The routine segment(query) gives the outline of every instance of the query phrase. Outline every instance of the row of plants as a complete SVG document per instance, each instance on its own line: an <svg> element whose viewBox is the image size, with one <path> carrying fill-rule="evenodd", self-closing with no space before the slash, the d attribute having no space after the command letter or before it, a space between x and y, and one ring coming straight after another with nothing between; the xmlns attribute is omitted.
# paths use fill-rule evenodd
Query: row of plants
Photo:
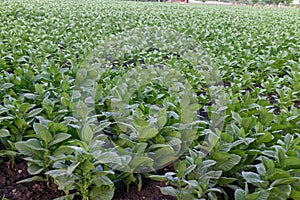
<svg viewBox="0 0 300 200"><path fill-rule="evenodd" d="M58 199L72 199L78 194L84 199L113 199L116 183L121 182L130 187L130 183L137 182L141 190L143 177L166 182L168 186L159 188L163 194L174 196L178 199L261 199L300 199L300 187L299 89L300 45L300 12L296 9L289 10L241 7L219 7L199 5L188 5L114 1L38 0L13 1L0 0L0 140L5 149L0 151L0 156L10 157L12 168L16 157L23 157L28 162L28 171L33 177L19 182L53 180L66 195ZM156 170L171 162L173 167L169 172L159 175ZM150 39L145 44L144 38ZM151 66L155 68L144 69Z"/></svg>

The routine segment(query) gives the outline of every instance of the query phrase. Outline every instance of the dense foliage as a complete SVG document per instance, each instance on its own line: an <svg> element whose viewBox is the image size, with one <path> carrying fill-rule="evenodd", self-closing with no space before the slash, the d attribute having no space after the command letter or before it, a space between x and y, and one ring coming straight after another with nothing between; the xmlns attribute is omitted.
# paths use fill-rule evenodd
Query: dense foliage
<svg viewBox="0 0 300 200"><path fill-rule="evenodd" d="M75 190L85 199L112 199L115 182L122 181L128 184L135 181L141 181L141 175L157 180L167 181L169 186L160 188L163 193L175 196L179 199L225 199L234 198L239 200L300 198L300 120L299 107L300 71L300 11L295 9L275 9L240 7L223 7L151 3L61 0L30 0L23 1L0 0L0 139L5 149L0 152L0 156L9 156L13 161L16 156L24 157L28 162L28 170L34 177L26 181L41 180L40 173L44 173L47 181L52 177L71 199L76 194L68 192ZM137 129L147 134L139 138L126 137L123 130L115 127L110 114L110 92L116 84L113 78L127 71L140 69L141 60L147 64L155 62L162 62L181 70L196 94L199 109L197 121L198 131L196 140L190 145L190 149L174 163L174 170L163 175L149 174L137 174L132 171L123 172L111 166L124 162L116 153L102 150L103 135L93 135L93 127L78 122L74 115L74 107L72 97L76 81L76 74L90 52L112 36L128 30L147 26L162 30L166 29L176 31L196 41L209 56L213 66L218 68L224 87L226 104L221 107L224 113L224 124L221 129L215 132L215 143L208 154L204 153L206 142L203 136L211 125L214 112L212 100L208 91L209 82L188 63L177 56L178 52L166 52L161 49L150 51L139 49L121 57L105 69L99 83L100 92L96 109L100 123L96 130L118 137L115 142L134 151L143 151L150 146L163 149L171 142L176 142L177 133L161 133L164 127L176 123L176 116L183 117L182 108L164 106L162 98L167 99L170 104L177 105L171 94L158 84L151 85L133 96L139 119L134 121ZM149 121L150 104L161 104L157 117L156 130ZM81 115L87 115L82 108Z"/></svg>

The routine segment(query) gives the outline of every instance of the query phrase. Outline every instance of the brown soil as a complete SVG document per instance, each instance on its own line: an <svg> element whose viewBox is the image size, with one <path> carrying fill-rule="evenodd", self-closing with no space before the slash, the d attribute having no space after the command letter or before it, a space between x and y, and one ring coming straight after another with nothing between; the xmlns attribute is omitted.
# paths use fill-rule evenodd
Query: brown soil
<svg viewBox="0 0 300 200"><path fill-rule="evenodd" d="M21 180L30 177L27 171L27 165L24 160L19 158L15 159L15 166L13 167L11 166L12 164L9 159L5 158L0 158L0 198L12 200L28 200L53 199L57 197L62 196L64 193L58 190L56 185L52 181L48 188L46 182L34 182L19 184L15 183Z"/></svg>
<svg viewBox="0 0 300 200"><path fill-rule="evenodd" d="M171 196L166 196L161 193L159 189L159 187L161 187L166 186L164 182L152 181L154 180L146 179L142 179L143 186L141 191L138 191L138 187L137 184L133 184L130 186L129 191L127 191L127 187L121 183L117 184L115 194L113 200L176 200L176 198ZM174 171L173 164L171 164L157 171L157 174L162 175L168 172L173 171Z"/></svg>
<svg viewBox="0 0 300 200"><path fill-rule="evenodd" d="M153 181L148 179L144 179L143 182L143 187L141 191L138 191L138 188L136 184L130 186L129 190L128 192L126 186L121 184L118 184L116 189L115 196L112 200L175 200L176 198L170 196L166 196L161 193L158 187L159 186L164 186L166 185L162 182Z"/></svg>

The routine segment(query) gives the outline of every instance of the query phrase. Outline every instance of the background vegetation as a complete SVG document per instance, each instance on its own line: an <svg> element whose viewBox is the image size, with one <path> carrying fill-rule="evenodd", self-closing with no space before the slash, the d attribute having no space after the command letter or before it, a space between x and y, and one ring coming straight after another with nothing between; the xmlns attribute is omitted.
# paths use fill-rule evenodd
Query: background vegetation
<svg viewBox="0 0 300 200"><path fill-rule="evenodd" d="M175 196L179 199L273 199L300 199L300 159L299 155L300 139L299 91L300 87L300 12L296 9L276 9L241 7L231 7L127 2L59 0L40 1L32 0L21 1L11 0L0 0L0 140L5 149L0 152L0 156L10 156L12 162L16 156L24 158L28 161L28 171L35 176L30 180L42 180L41 173L46 175L45 180L52 178L66 194L68 198L73 198L75 194L69 192L74 190L85 199L111 199L114 192L114 183L122 181L128 185L132 182L141 181L143 176L157 180L167 181L169 185L160 189L163 193ZM118 158L106 153L101 146L102 138L91 135L90 127L80 127L73 115L72 94L77 72L81 64L93 49L110 36L138 27L147 26L175 30L197 41L211 58L213 65L219 69L226 94L226 105L222 108L226 115L223 129L215 133L218 139L217 143L208 155L204 155L205 144L203 138L211 123L212 107L207 89L209 85L201 74L191 68L191 64L179 59L179 66L187 78L194 77L193 88L198 95L198 119L201 120L197 138L186 153L175 163L172 170L163 175L123 173L117 170L112 170L109 166L119 162ZM137 67L136 62L141 58L163 60L165 53L141 51L125 56L103 74L107 77L117 76L124 70L130 70ZM113 127L104 126L98 131L119 136L120 132ZM105 113L101 100L110 97L102 92L103 98L99 99L99 114ZM163 94L165 89L155 88L152 94ZM108 122L110 117L103 115L100 122ZM169 112L165 117L168 122L174 120ZM151 99L139 99L150 104ZM176 64L177 57L170 61ZM172 110L180 115L180 111ZM151 141L145 141L149 146Z"/></svg>

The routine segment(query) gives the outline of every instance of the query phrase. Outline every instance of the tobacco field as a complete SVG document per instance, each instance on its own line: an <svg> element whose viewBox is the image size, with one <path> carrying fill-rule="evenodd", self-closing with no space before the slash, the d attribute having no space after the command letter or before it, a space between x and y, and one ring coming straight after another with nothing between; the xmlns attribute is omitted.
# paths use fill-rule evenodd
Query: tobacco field
<svg viewBox="0 0 300 200"><path fill-rule="evenodd" d="M10 199L78 199L91 200L130 199L227 200L300 200L300 10L295 8L271 8L244 6L220 6L128 1L87 0L0 0L0 200ZM151 190L149 195L144 195L147 189ZM39 196L33 191L40 190Z"/></svg>

